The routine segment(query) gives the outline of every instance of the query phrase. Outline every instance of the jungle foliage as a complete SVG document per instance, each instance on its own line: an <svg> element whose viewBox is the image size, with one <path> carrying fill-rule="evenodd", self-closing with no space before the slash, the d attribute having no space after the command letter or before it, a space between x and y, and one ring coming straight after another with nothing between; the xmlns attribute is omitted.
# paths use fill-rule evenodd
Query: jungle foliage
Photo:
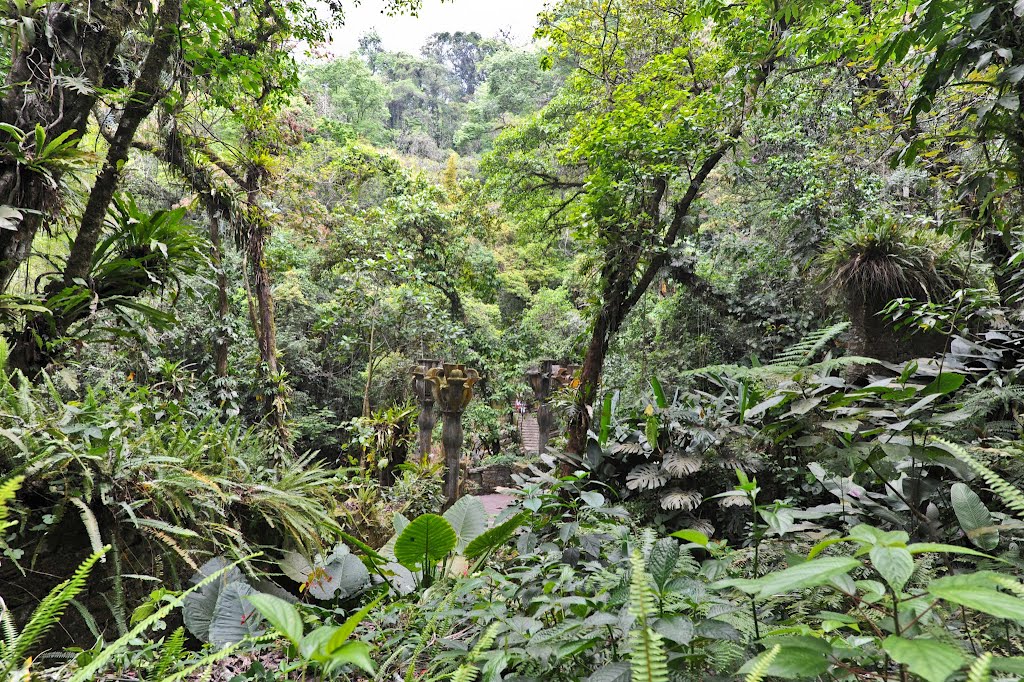
<svg viewBox="0 0 1024 682"><path fill-rule="evenodd" d="M586 680L590 682L762 680L989 682L1024 679L1024 288L1024 3L1020 0L747 0L558 0L542 11L530 46L453 27L430 37L416 53L392 51L371 31L350 55L329 53L348 3L200 0L8 1L0 19L0 501L0 680ZM431 433L421 456L410 370L423 357L463 363L482 376L464 413L460 497L446 501L443 444ZM550 359L568 370L548 403L557 424L546 453L529 452L525 429L539 405L523 374ZM387 12L418 12L419 0L390 0ZM496 513L489 475L505 476Z"/></svg>

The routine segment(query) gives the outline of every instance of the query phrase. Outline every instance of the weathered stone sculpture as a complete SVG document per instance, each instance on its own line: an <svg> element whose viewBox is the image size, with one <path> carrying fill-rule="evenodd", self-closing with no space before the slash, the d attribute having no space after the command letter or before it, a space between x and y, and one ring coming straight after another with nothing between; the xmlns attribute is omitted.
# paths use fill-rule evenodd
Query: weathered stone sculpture
<svg viewBox="0 0 1024 682"><path fill-rule="evenodd" d="M420 359L412 371L413 377L413 389L419 409L419 415L417 419L418 435L418 449L421 462L425 463L429 458L431 450L433 431L437 420L437 416L434 406L434 399L430 381L426 381L426 374L430 369L438 367L442 364L440 360Z"/></svg>
<svg viewBox="0 0 1024 682"><path fill-rule="evenodd" d="M473 369L467 369L464 365L446 363L441 367L435 367L428 370L424 378L430 384L434 400L442 416L442 440L445 462L445 484L446 508L454 503L458 495L461 452L464 437L461 422L463 411L473 397L473 387L480 379L479 373Z"/></svg>
<svg viewBox="0 0 1024 682"><path fill-rule="evenodd" d="M539 369L531 369L526 374L527 381L533 390L538 404L537 412L538 438L538 449L541 454L545 453L552 425L552 417L550 405L548 401L551 394L552 369L554 365L554 360L541 360L541 365Z"/></svg>
<svg viewBox="0 0 1024 682"><path fill-rule="evenodd" d="M541 361L540 368L527 371L526 378L533 391L538 404L537 416L539 449L540 454L545 452L555 423L549 400L554 390L572 385L577 368L572 365L557 365L554 360L546 359Z"/></svg>

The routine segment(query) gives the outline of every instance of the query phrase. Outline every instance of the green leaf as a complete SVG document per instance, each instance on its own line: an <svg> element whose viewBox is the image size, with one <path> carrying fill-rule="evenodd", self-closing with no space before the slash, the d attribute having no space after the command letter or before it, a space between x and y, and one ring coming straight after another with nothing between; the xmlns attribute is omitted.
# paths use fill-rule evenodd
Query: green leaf
<svg viewBox="0 0 1024 682"><path fill-rule="evenodd" d="M735 587L749 594L754 594L761 599L787 592L825 584L835 576L848 573L862 565L858 559L845 557L829 557L806 562L793 567L771 573L759 579L735 579L716 582L712 587Z"/></svg>
<svg viewBox="0 0 1024 682"><path fill-rule="evenodd" d="M913 555L930 552L937 553L941 553L958 554L981 557L1001 562L1005 562L1005 560L968 548L952 545L940 543L915 543L907 546L908 551Z"/></svg>
<svg viewBox="0 0 1024 682"><path fill-rule="evenodd" d="M380 595L370 603L348 618L338 629L334 634L328 643L327 648L328 652L332 652L340 647L345 643L355 630L358 625L369 613L374 608L381 602L387 593Z"/></svg>
<svg viewBox="0 0 1024 682"><path fill-rule="evenodd" d="M607 664L596 670L587 678L587 682L630 682L631 676L631 672L629 663L624 661L616 661Z"/></svg>
<svg viewBox="0 0 1024 682"><path fill-rule="evenodd" d="M369 655L370 651L369 645L364 642L358 641L349 641L339 648L330 654L330 661L332 665L343 664L353 664L372 675L375 671L374 665Z"/></svg>
<svg viewBox="0 0 1024 682"><path fill-rule="evenodd" d="M944 682L965 664L966 660L959 649L951 645L931 639L907 639L896 636L889 636L883 642L883 649L896 661L907 666L910 672L930 682Z"/></svg>
<svg viewBox="0 0 1024 682"><path fill-rule="evenodd" d="M673 574L680 556L680 547L674 538L663 538L654 544L647 559L647 570L660 590L664 592L665 586Z"/></svg>
<svg viewBox="0 0 1024 682"><path fill-rule="evenodd" d="M705 547L709 544L709 539L706 535L698 531L691 529L684 529L673 533L672 532L671 536Z"/></svg>
<svg viewBox="0 0 1024 682"><path fill-rule="evenodd" d="M269 594L253 594L247 598L270 624L290 641L297 646L303 637L303 625L302 620L296 608L291 604L284 600Z"/></svg>
<svg viewBox="0 0 1024 682"><path fill-rule="evenodd" d="M993 528L993 520L991 514L980 498L969 486L959 482L952 485L950 491L950 497L954 512L961 527L972 544L982 549L991 551L999 545L999 531Z"/></svg>
<svg viewBox="0 0 1024 682"><path fill-rule="evenodd" d="M247 637L256 634L260 628L262 619L261 614L245 599L254 595L256 591L245 582L237 581L226 586L220 591L209 627L209 641L214 647L221 648L241 641Z"/></svg>
<svg viewBox="0 0 1024 682"><path fill-rule="evenodd" d="M998 584L989 572L977 572L970 574L947 576L934 581L928 585L928 592L934 596L949 602L957 604L1000 618L1024 622L1024 600L996 589Z"/></svg>
<svg viewBox="0 0 1024 682"><path fill-rule="evenodd" d="M401 533L395 543L395 558L405 567L414 570L437 563L456 547L457 539L455 532L450 523L442 517L434 514L423 514L410 523Z"/></svg>
<svg viewBox="0 0 1024 682"><path fill-rule="evenodd" d="M526 520L526 513L521 513L512 517L503 523L481 534L466 547L464 554L468 559L474 559L505 544Z"/></svg>
<svg viewBox="0 0 1024 682"><path fill-rule="evenodd" d="M457 537L458 541L456 548L460 552L473 540L486 530L486 512L482 502L475 496L462 496L449 509L444 512L443 517L449 522Z"/></svg>
<svg viewBox="0 0 1024 682"><path fill-rule="evenodd" d="M961 374L950 372L942 372L932 382L921 391L920 396L926 396L935 394L942 395L954 392L960 388L964 382L966 377Z"/></svg>
<svg viewBox="0 0 1024 682"><path fill-rule="evenodd" d="M687 645L693 640L695 633L695 628L693 622L685 616L681 615L672 615L660 618L656 622L654 626L654 630L665 638L677 644Z"/></svg>
<svg viewBox="0 0 1024 682"><path fill-rule="evenodd" d="M815 677L827 671L830 665L829 657L833 648L823 639L806 636L794 636L792 637L769 637L764 640L764 644L772 648L778 646L778 651L767 671L768 676L789 679ZM760 660L759 656L747 662L740 670L738 674L747 674Z"/></svg>
<svg viewBox="0 0 1024 682"><path fill-rule="evenodd" d="M650 381L655 398L656 405L662 409L668 408L668 403L664 391L660 382L655 375L651 375Z"/></svg>
<svg viewBox="0 0 1024 682"><path fill-rule="evenodd" d="M899 595L912 575L914 570L914 562L913 557L906 547L877 545L872 547L869 553L873 566L894 591Z"/></svg>

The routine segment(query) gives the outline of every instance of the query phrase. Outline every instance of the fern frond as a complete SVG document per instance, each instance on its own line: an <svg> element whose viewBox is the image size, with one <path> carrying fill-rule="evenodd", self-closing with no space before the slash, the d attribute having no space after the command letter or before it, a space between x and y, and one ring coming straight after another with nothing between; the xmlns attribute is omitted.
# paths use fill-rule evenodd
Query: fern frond
<svg viewBox="0 0 1024 682"><path fill-rule="evenodd" d="M100 671L133 640L151 627L157 622L164 619L172 610L181 607L188 595L219 579L222 575L244 561L248 561L260 555L251 555L229 564L214 572L174 598L166 602L147 617L139 622L128 632L104 648L90 662L79 669L70 677L69 682L88 682L95 679Z"/></svg>
<svg viewBox="0 0 1024 682"><path fill-rule="evenodd" d="M38 605L26 625L7 649L4 660L0 662L0 679L6 679L28 652L46 632L58 623L70 602L85 588L89 574L94 566L109 549L108 545L92 555L79 565L72 577L56 586Z"/></svg>
<svg viewBox="0 0 1024 682"><path fill-rule="evenodd" d="M472 650L468 654L466 662L459 666L452 678L453 682L475 682L479 671L475 664L480 658L483 653L492 646L497 635L498 623L494 623L485 630Z"/></svg>
<svg viewBox="0 0 1024 682"><path fill-rule="evenodd" d="M849 328L850 322L842 322L812 332L795 344L785 349L772 361L771 365L778 366L789 366L800 367L807 366L822 350L828 344Z"/></svg>
<svg viewBox="0 0 1024 682"><path fill-rule="evenodd" d="M209 669L217 662L230 656L235 654L243 645L248 646L257 643L251 640L246 640L230 644L222 649L207 654L191 665L187 666L182 670L172 675L160 678L153 678L158 679L162 682L180 682L187 679L194 679L193 674L205 667Z"/></svg>
<svg viewBox="0 0 1024 682"><path fill-rule="evenodd" d="M81 519L84 525L94 553L99 553L103 545L99 525L94 513L84 501L77 497L72 497L69 501L79 509ZM100 559L101 563L105 563L105 557Z"/></svg>
<svg viewBox="0 0 1024 682"><path fill-rule="evenodd" d="M969 453L966 449L959 445L942 439L935 439L935 443L963 462L985 481L991 490L1003 501L1004 505L1016 513L1020 518L1024 518L1024 494L1010 483L1005 480Z"/></svg>
<svg viewBox="0 0 1024 682"><path fill-rule="evenodd" d="M184 627L178 627L166 641L161 649L160 656L153 673L153 679L157 680L161 680L165 679L167 673L173 663L179 659L184 648L185 632Z"/></svg>
<svg viewBox="0 0 1024 682"><path fill-rule="evenodd" d="M1 531L13 524L7 521L9 514L8 504L15 499L16 493L24 479L24 476L17 476L0 482L0 531Z"/></svg>
<svg viewBox="0 0 1024 682"><path fill-rule="evenodd" d="M967 682L989 682L990 678L990 668L993 656L991 653L987 652L977 658L971 666L968 673Z"/></svg>
<svg viewBox="0 0 1024 682"><path fill-rule="evenodd" d="M769 669L781 651L781 646L777 644L760 656L758 661L746 676L743 682L762 682L767 675Z"/></svg>
<svg viewBox="0 0 1024 682"><path fill-rule="evenodd" d="M653 624L657 616L656 599L646 572L642 555L636 549L631 556L632 572L630 583L630 598L629 611L636 621L630 635L631 650L630 654L631 678L634 682L668 682L667 657L661 636L653 630Z"/></svg>

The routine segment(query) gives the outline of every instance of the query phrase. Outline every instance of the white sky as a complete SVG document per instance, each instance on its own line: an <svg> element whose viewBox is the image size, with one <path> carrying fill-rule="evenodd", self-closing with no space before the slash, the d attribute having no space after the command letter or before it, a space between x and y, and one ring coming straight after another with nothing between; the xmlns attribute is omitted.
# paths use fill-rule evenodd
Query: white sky
<svg viewBox="0 0 1024 682"><path fill-rule="evenodd" d="M424 0L418 17L406 16L389 17L381 12L385 5L384 0L361 0L360 5L345 4L346 26L334 32L330 52L340 55L347 54L358 47L358 38L375 27L382 39L384 48L390 51L401 51L417 54L429 35L439 32L475 31L486 37L492 37L502 30L507 30L514 36L516 44L528 44L532 38L537 13L544 8L545 0L448 0L443 3L439 0Z"/></svg>

